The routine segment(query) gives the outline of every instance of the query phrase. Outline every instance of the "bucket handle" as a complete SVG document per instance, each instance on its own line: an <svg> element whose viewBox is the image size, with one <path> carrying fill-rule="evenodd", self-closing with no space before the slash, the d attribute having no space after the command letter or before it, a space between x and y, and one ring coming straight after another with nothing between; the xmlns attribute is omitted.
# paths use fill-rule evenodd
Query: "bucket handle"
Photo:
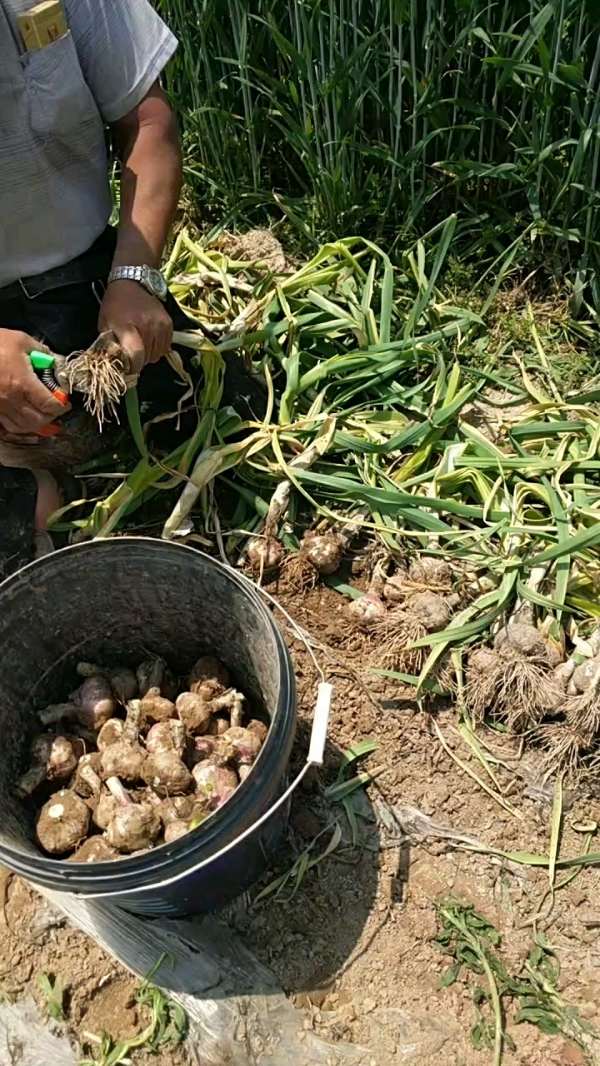
<svg viewBox="0 0 600 1066"><path fill-rule="evenodd" d="M204 859L190 869L154 884L151 889L167 888L197 872L204 867L219 860L268 821L289 799L311 766L322 766L330 712L333 687L330 683L321 681L318 685L317 695L307 760L297 776L284 792L257 821L237 836L218 852ZM125 899L148 890L148 886L143 885L116 894L121 899ZM105 899L116 893L86 893L86 899Z"/></svg>

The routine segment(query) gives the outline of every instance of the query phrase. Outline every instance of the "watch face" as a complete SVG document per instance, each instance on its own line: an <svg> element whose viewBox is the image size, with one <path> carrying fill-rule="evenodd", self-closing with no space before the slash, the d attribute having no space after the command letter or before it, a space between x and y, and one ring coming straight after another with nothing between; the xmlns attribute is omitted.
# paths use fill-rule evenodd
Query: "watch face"
<svg viewBox="0 0 600 1066"><path fill-rule="evenodd" d="M151 268L148 272L148 282L154 293L158 298L163 299L166 297L168 291L167 284L160 271Z"/></svg>

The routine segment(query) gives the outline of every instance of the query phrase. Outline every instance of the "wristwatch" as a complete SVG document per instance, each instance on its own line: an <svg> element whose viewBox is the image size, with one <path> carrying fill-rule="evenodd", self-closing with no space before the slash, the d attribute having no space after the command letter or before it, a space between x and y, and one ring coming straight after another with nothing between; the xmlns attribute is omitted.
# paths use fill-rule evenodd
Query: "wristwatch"
<svg viewBox="0 0 600 1066"><path fill-rule="evenodd" d="M131 280L139 283L153 296L162 301L166 299L168 292L167 283L160 271L145 265L140 266L121 266L113 268L109 274L107 283L122 280Z"/></svg>

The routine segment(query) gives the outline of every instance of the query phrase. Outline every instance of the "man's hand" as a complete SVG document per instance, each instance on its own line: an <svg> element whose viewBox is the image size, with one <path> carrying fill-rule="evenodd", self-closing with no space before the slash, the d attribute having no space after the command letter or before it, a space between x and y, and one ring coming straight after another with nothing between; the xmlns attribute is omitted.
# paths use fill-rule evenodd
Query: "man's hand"
<svg viewBox="0 0 600 1066"><path fill-rule="evenodd" d="M173 330L172 320L161 302L144 289L137 281L119 280L108 285L100 310L98 324L100 332L110 331L114 332L123 348L128 352L132 361L131 372L138 375L147 363L156 362L171 349Z"/></svg>
<svg viewBox="0 0 600 1066"><path fill-rule="evenodd" d="M24 435L36 433L46 425L65 413L65 408L40 381L36 376L29 359L29 353L39 347L38 343L27 334L15 330L0 329L0 423L7 432Z"/></svg>

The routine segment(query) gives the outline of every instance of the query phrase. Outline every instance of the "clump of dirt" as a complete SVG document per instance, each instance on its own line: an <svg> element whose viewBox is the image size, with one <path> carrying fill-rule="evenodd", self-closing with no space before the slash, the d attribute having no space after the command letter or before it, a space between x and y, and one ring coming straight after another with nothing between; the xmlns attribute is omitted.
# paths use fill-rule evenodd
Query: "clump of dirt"
<svg viewBox="0 0 600 1066"><path fill-rule="evenodd" d="M263 228L257 228L242 234L225 234L216 242L221 251L233 260L255 264L263 264L274 273L283 273L287 268L287 262L283 247L271 231Z"/></svg>

